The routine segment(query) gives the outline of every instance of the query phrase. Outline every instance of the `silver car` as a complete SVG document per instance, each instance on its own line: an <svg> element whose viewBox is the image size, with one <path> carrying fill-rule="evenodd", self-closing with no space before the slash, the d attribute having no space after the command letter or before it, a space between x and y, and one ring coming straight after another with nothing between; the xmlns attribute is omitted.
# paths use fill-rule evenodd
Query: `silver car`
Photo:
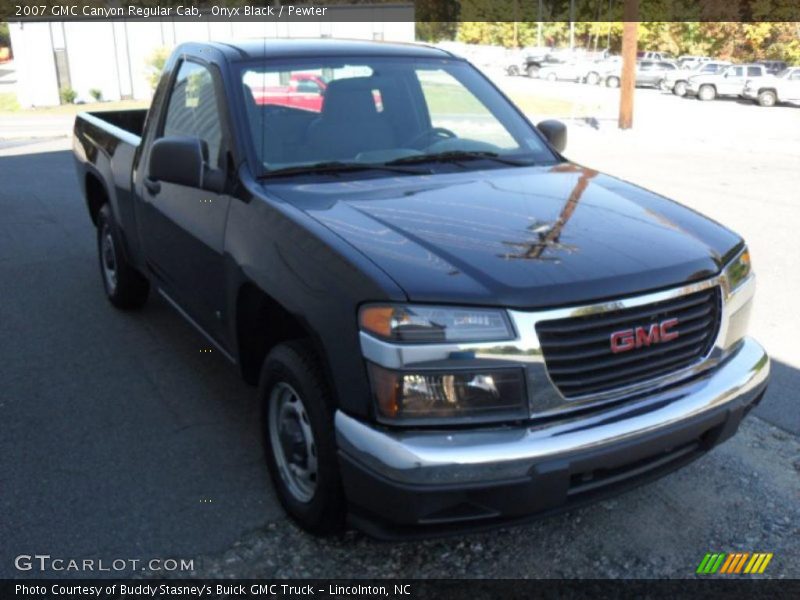
<svg viewBox="0 0 800 600"><path fill-rule="evenodd" d="M700 74L689 77L687 84L687 94L696 95L700 100L709 101L722 96L742 96L747 79L761 78L767 75L766 66L758 64L747 64L743 65L732 65L715 74Z"/></svg>
<svg viewBox="0 0 800 600"><path fill-rule="evenodd" d="M701 74L715 74L730 65L731 63L727 61L715 61L697 62L691 67L674 70L666 73L661 86L663 90L669 91L678 96L684 96L687 92L687 84L689 77Z"/></svg>
<svg viewBox="0 0 800 600"><path fill-rule="evenodd" d="M643 60L636 64L635 79L636 86L659 87L669 72L677 70L677 66L674 62ZM609 71L605 74L604 80L607 87L616 88L620 86L621 80L621 67Z"/></svg>
<svg viewBox="0 0 800 600"><path fill-rule="evenodd" d="M800 67L788 68L776 75L769 75L765 77L747 80L743 92L743 96L765 107L770 107L780 102L795 103L800 103Z"/></svg>

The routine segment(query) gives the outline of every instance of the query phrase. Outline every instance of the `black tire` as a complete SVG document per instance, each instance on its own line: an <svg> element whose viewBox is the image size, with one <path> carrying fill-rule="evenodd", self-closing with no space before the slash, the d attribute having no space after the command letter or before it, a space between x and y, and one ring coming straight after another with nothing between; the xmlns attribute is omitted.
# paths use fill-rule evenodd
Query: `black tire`
<svg viewBox="0 0 800 600"><path fill-rule="evenodd" d="M600 82L600 77L598 73L594 72L591 72L587 74L585 78L585 82L589 85L596 85Z"/></svg>
<svg viewBox="0 0 800 600"><path fill-rule="evenodd" d="M101 278L106 295L110 302L117 308L127 310L140 308L146 303L149 292L149 282L145 277L129 264L122 249L123 245L109 205L105 203L99 210L97 220L97 243Z"/></svg>
<svg viewBox="0 0 800 600"><path fill-rule="evenodd" d="M519 76L520 72L520 68L516 65L512 65L507 68L507 74L510 76Z"/></svg>
<svg viewBox="0 0 800 600"><path fill-rule="evenodd" d="M619 77L613 76L611 76L606 79L606 86L610 88L619 88L620 86L620 81Z"/></svg>
<svg viewBox="0 0 800 600"><path fill-rule="evenodd" d="M684 97L687 93L687 83L684 81L679 81L675 83L675 84L672 90L673 94L680 97Z"/></svg>
<svg viewBox="0 0 800 600"><path fill-rule="evenodd" d="M777 101L777 96L774 91L768 90L764 90L759 93L757 101L760 106L765 107L771 107L776 105Z"/></svg>
<svg viewBox="0 0 800 600"><path fill-rule="evenodd" d="M326 535L343 531L345 522L346 503L339 472L334 423L335 407L323 371L315 354L307 342L298 340L277 345L267 356L262 367L258 392L262 410L263 438L267 463L279 499L286 512L304 529L316 535ZM313 477L299 477L294 469L310 471L312 458L316 470ZM289 408L286 413L300 412L290 417L282 417L278 412L283 404ZM313 491L297 486L313 480ZM296 394L295 400L284 400L286 394ZM304 431L310 431L312 435L309 446L307 435Z"/></svg>
<svg viewBox="0 0 800 600"><path fill-rule="evenodd" d="M526 75L531 78L535 78L539 76L538 75L540 68L538 65L530 65L526 67Z"/></svg>

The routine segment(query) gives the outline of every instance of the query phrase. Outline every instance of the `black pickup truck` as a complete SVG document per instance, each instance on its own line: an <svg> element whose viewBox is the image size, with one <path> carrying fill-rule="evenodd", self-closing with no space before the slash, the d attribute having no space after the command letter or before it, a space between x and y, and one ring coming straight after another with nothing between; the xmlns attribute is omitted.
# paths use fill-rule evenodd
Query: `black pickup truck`
<svg viewBox="0 0 800 600"><path fill-rule="evenodd" d="M565 126L550 120L534 126L484 75L463 60L431 47L369 42L262 40L181 45L168 61L149 110L79 114L73 131L77 173L97 235L103 288L114 307L139 309L153 290L165 299L259 389L267 461L283 507L307 529L319 533L339 530L348 522L376 536L421 535L514 522L591 501L664 474L687 463L735 433L743 415L761 399L768 383L769 358L745 332L755 283L745 242L730 230L669 199L564 159ZM288 85L299 80L319 82L313 88Z"/></svg>

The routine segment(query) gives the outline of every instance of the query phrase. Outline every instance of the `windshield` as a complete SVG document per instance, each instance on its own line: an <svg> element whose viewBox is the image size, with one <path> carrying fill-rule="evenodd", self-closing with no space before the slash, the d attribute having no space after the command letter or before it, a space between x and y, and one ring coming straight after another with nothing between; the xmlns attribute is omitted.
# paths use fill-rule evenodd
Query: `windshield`
<svg viewBox="0 0 800 600"><path fill-rule="evenodd" d="M252 144L263 176L282 172L303 173L303 167L340 165L359 165L364 171L371 166L404 163L425 163L427 157L432 156L430 169L443 168L443 157L475 159L459 163L462 168L483 168L492 165L551 163L558 159L524 118L472 66L457 60L358 57L353 59L331 58L299 59L291 63L262 62L244 65L241 70L245 107Z"/></svg>

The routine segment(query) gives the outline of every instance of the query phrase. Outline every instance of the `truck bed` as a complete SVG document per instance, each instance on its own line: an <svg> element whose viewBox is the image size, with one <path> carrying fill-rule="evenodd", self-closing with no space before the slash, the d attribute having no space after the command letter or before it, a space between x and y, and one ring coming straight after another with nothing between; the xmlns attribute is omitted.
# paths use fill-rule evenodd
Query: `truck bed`
<svg viewBox="0 0 800 600"><path fill-rule="evenodd" d="M130 109L128 110L106 111L97 111L84 113L140 137L144 128L144 124L148 109Z"/></svg>

